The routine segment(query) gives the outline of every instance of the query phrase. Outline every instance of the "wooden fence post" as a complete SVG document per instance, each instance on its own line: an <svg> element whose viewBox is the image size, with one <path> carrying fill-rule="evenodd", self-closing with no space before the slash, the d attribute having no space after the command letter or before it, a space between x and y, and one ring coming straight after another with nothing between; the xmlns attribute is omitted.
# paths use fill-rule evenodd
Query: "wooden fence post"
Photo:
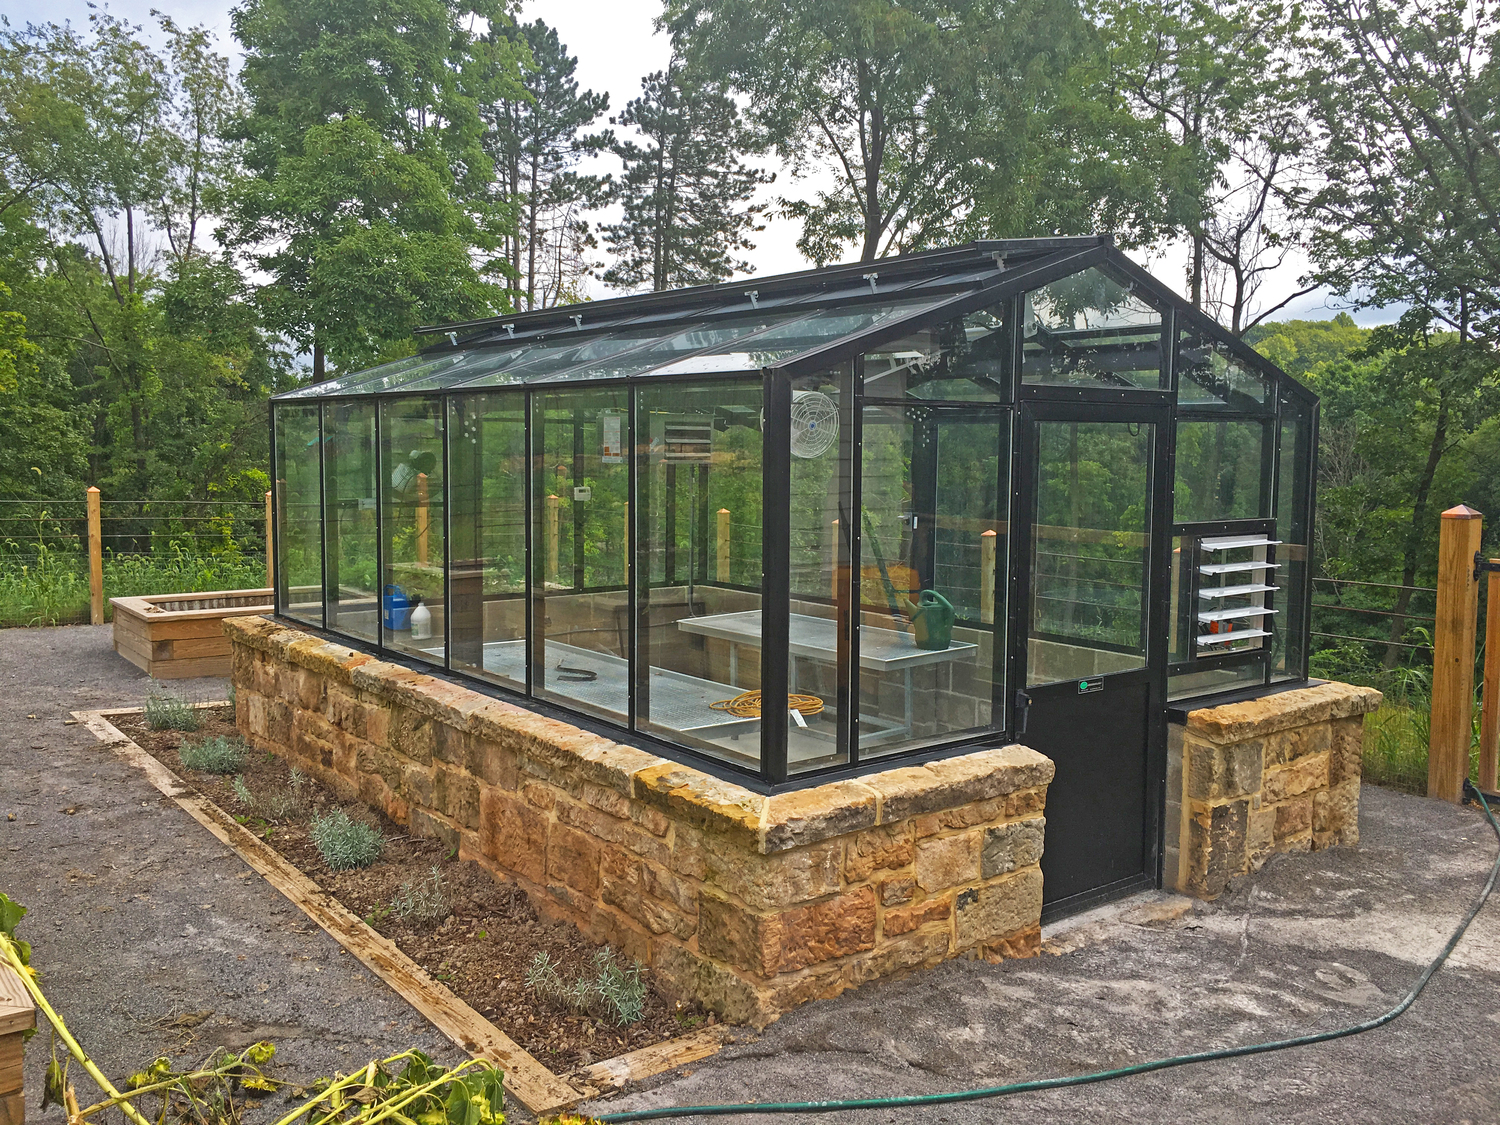
<svg viewBox="0 0 1500 1125"><path fill-rule="evenodd" d="M560 497L555 494L549 494L546 498L547 530L545 580L556 584L558 580L559 568L559 537Z"/></svg>
<svg viewBox="0 0 1500 1125"><path fill-rule="evenodd" d="M429 535L430 515L428 481L427 473L419 473L416 478L416 500L415 523L417 564L427 566L429 550Z"/></svg>
<svg viewBox="0 0 1500 1125"><path fill-rule="evenodd" d="M266 546L266 584L269 589L275 590L275 570L273 524L273 512L272 493L269 489L265 494L265 524Z"/></svg>
<svg viewBox="0 0 1500 1125"><path fill-rule="evenodd" d="M90 606L91 624L98 625L104 624L104 605L102 563L102 524L100 506L100 490L95 486L90 486L86 491L89 564Z"/></svg>
<svg viewBox="0 0 1500 1125"><path fill-rule="evenodd" d="M980 556L980 599L981 621L985 623L993 623L995 611L995 584L996 570L997 532L992 529L981 533Z"/></svg>
<svg viewBox="0 0 1500 1125"><path fill-rule="evenodd" d="M716 578L718 582L726 584L730 581L730 564L731 514L727 508L721 508L716 514Z"/></svg>
<svg viewBox="0 0 1500 1125"><path fill-rule="evenodd" d="M1500 757L1500 571L1491 569L1487 574L1487 611L1482 699L1482 713L1479 764L1476 784L1489 794L1497 791L1497 761ZM1490 560L1491 564L1500 566L1500 561Z"/></svg>
<svg viewBox="0 0 1500 1125"><path fill-rule="evenodd" d="M1473 718L1473 676L1477 622L1477 584L1474 571L1482 533L1482 514L1463 504L1441 514L1435 623L1428 775L1428 795L1457 803L1461 800L1463 780L1467 777Z"/></svg>

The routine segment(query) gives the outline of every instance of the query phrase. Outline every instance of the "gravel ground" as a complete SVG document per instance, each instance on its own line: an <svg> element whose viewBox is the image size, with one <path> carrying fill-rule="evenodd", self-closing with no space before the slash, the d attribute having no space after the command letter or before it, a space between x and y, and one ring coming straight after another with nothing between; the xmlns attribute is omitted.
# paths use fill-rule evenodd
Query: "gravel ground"
<svg viewBox="0 0 1500 1125"><path fill-rule="evenodd" d="M1359 847L1278 859L1211 905L1159 896L1066 921L1045 934L1054 954L999 966L961 961L802 1008L773 1025L760 1038L592 1107L595 1112L708 1102L878 1096L942 1091L1124 1065L1166 1055L1342 1026L1377 1014L1397 1002L1470 904L1495 856L1496 842L1477 811L1365 787ZM451 1060L455 1054L421 1018L187 816L78 727L61 724L71 710L138 704L149 681L109 649L108 630L81 628L0 631L0 814L0 875L0 888L34 909L24 926L55 1002L108 1072L120 1073L160 1053L195 1062L213 1048L274 1038L289 1072L303 1077L347 1069L371 1055L415 1045ZM1064 1091L924 1110L861 1111L829 1119L854 1125L877 1122L1471 1122L1500 1122L1500 902L1491 902L1415 1008L1385 1029L1333 1043ZM27 1053L28 1090L39 1090L45 1049L38 1038ZM220 681L181 684L196 699L223 697ZM58 1109L36 1115L34 1121L62 1121Z"/></svg>
<svg viewBox="0 0 1500 1125"><path fill-rule="evenodd" d="M304 1079L351 1069L369 1059L415 1046L451 1063L461 1057L424 1019L197 823L100 744L83 725L64 726L71 710L140 705L151 680L111 650L109 627L0 630L0 889L31 909L18 932L29 940L50 1000L108 1075L122 1075L163 1054L180 1064L199 1061L219 1045L236 1050L264 1038L276 1042L281 1074ZM47 1051L44 1031L25 1052L30 1121L62 1122L60 1109L37 1112ZM224 699L225 681L208 679L167 683L195 700Z"/></svg>

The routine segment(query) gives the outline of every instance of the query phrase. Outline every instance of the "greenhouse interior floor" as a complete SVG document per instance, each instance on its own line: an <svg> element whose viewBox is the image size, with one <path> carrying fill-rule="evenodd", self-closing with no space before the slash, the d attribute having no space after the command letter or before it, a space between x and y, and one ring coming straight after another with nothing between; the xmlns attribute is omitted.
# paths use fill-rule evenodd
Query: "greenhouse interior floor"
<svg viewBox="0 0 1500 1125"><path fill-rule="evenodd" d="M1495 855L1496 841L1478 812L1365 786L1359 847L1278 858L1213 903L1185 903L1158 896L1049 927L1041 958L993 965L963 961L803 1007L756 1038L590 1108L597 1112L675 1104L927 1093L1126 1065L1166 1055L1337 1027L1371 1017L1397 1002L1472 902ZM83 725L63 725L72 710L140 704L151 681L112 651L108 628L0 630L0 888L33 910L23 924L52 999L109 1073L124 1073L160 1054L193 1055L271 1037L287 1075L312 1078L411 1045L451 1059L454 1052L425 1021L275 892L136 772L105 751ZM1500 1080L1491 1049L1500 1036L1500 900L1491 902L1417 1004L1393 1025L1351 1039L1254 1058L1199 1065L1082 1088L925 1110L860 1111L824 1121L1323 1122L1328 1120L1486 1122L1500 1118ZM28 1112L34 1122L63 1122L61 1109L37 1110L46 1050L43 1035L27 1051ZM204 700L223 697L222 681L179 681L171 685Z"/></svg>

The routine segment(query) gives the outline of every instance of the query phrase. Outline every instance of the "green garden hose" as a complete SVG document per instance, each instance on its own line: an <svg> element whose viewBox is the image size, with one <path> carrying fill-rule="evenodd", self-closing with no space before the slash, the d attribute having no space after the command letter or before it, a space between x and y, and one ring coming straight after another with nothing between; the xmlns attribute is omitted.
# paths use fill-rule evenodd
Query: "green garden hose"
<svg viewBox="0 0 1500 1125"><path fill-rule="evenodd" d="M938 1094L801 1102L728 1104L672 1107L605 1114L596 1120L611 1124L669 1118L747 1114L826 1113L862 1109L882 1109L950 1104L994 1098L1013 1094L1086 1085L1190 1064L1242 1057L1330 1041L1376 1029L1396 1019L1412 1005L1449 956L1492 893L1500 872L1499 852L1483 890L1436 958L1429 964L1400 1003L1382 1015L1352 1026L1274 1041L1170 1057L1130 1066L1075 1076L1042 1079ZM1500 826L1483 794L1466 781L1464 785L1465 799L1477 802L1500 841Z"/></svg>

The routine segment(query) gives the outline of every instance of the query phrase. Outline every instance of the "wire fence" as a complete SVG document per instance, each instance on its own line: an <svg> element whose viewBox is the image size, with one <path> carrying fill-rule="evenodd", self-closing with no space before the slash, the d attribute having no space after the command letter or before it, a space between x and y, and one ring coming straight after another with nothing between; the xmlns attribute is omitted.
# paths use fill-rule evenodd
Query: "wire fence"
<svg viewBox="0 0 1500 1125"><path fill-rule="evenodd" d="M99 547L107 620L108 598L262 587L266 580L266 533L264 500L146 500L99 498ZM87 623L91 618L88 500L84 499L0 500L0 627Z"/></svg>

